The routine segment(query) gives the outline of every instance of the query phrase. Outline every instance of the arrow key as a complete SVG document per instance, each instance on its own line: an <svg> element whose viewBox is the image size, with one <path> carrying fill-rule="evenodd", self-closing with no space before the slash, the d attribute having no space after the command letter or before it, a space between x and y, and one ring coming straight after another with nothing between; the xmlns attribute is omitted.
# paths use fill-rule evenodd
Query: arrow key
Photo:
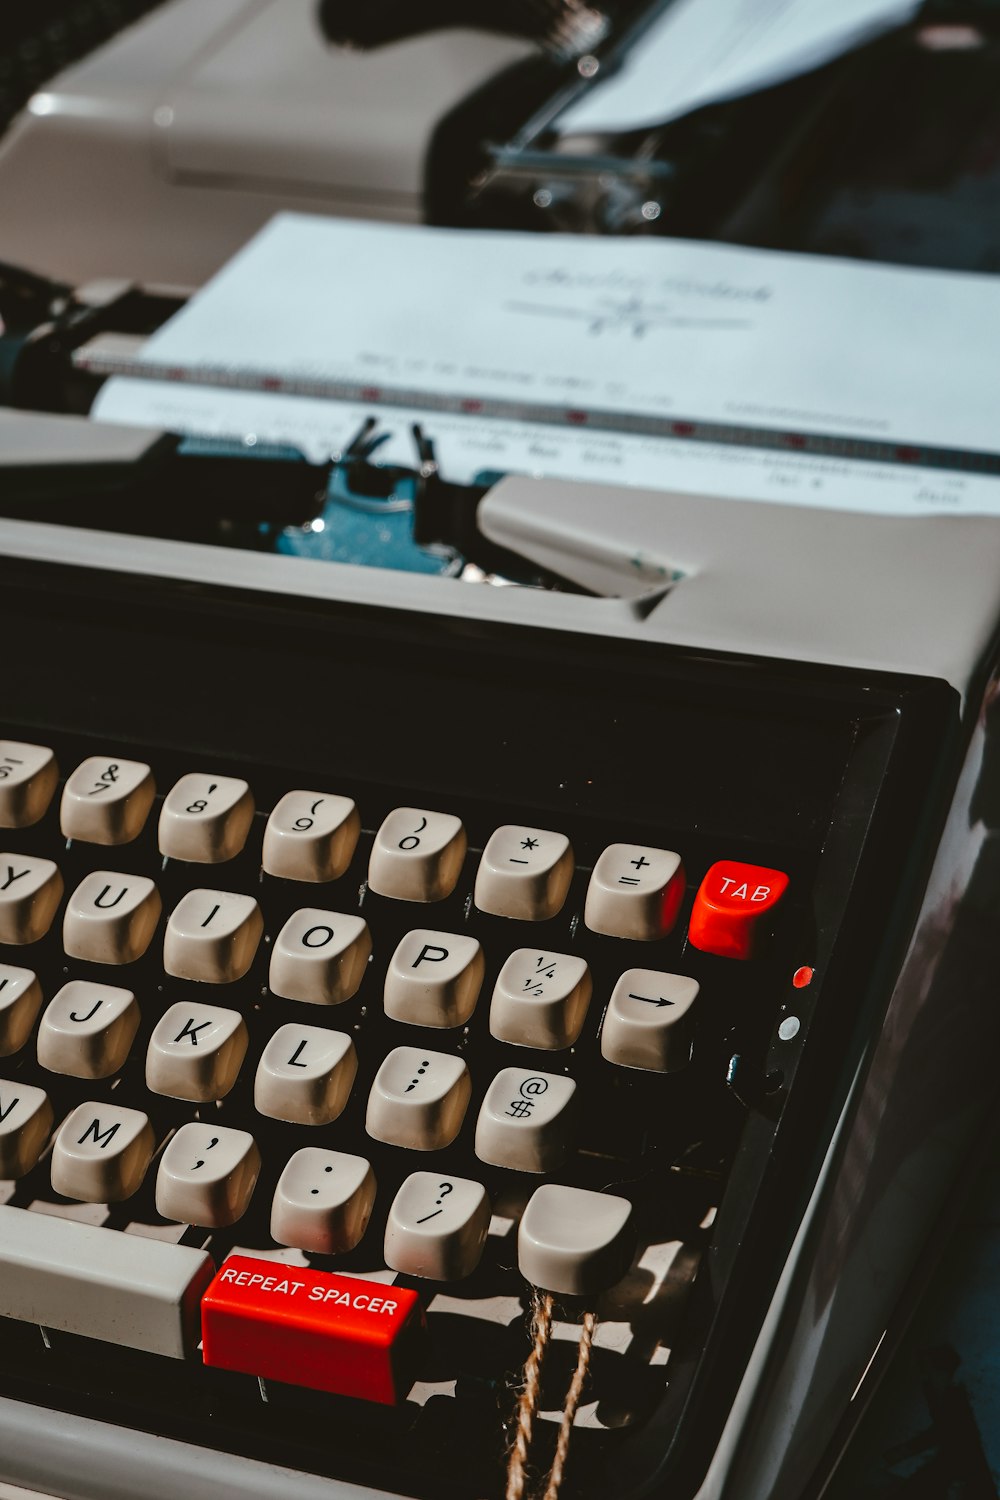
<svg viewBox="0 0 1000 1500"><path fill-rule="evenodd" d="M601 1050L605 1059L622 1066L660 1072L673 1072L685 1067L690 1058L692 1010L700 990L697 982L685 976L643 969L630 969L621 976L615 987L602 1027Z"/></svg>

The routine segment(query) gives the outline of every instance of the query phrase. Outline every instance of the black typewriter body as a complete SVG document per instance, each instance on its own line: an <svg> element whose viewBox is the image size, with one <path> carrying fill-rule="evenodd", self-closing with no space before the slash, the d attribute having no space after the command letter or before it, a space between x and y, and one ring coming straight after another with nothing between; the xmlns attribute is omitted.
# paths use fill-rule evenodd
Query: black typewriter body
<svg viewBox="0 0 1000 1500"><path fill-rule="evenodd" d="M155 775L158 801L135 842L108 849L61 837L58 793L35 827L3 830L3 851L55 860L68 896L91 870L144 873L158 884L164 915L144 957L119 968L67 959L61 940L63 905L38 943L0 948L0 962L33 968L46 1000L74 977L131 988L140 1004L141 1030L115 1078L73 1079L39 1067L34 1038L0 1065L0 1077L46 1089L58 1124L81 1101L115 1099L149 1114L159 1145L189 1119L233 1125L254 1134L264 1165L247 1213L224 1231L171 1226L155 1212L155 1159L139 1192L89 1221L208 1248L218 1266L232 1249L295 1261L268 1233L273 1185L292 1152L314 1143L366 1156L378 1180L374 1213L359 1246L342 1257L298 1257L315 1268L386 1276L381 1244L388 1206L406 1174L424 1169L481 1181L493 1206L494 1222L478 1269L453 1284L395 1278L421 1292L430 1332L412 1395L394 1408L330 1395L6 1319L0 1344L0 1391L11 1411L44 1408L104 1423L141 1456L145 1433L176 1439L214 1458L236 1455L405 1496L501 1495L511 1411L527 1344L528 1288L517 1267L516 1219L541 1177L481 1162L473 1149L476 1112L494 1074L510 1065L573 1076L582 1101L574 1148L553 1180L626 1197L633 1205L639 1248L626 1280L595 1303L609 1342L598 1342L566 1482L569 1495L695 1495L713 1472L737 1407L763 1401L765 1417L740 1438L746 1468L725 1493L768 1494L804 1494L831 1455L874 1350L867 1314L845 1315L874 1243L894 1268L893 1320L919 1281L921 1250L993 1098L988 1021L967 1024L988 1006L988 903L964 900L917 922L948 815L972 825L958 776L970 744L955 690L937 679L776 661L525 625L429 613L7 557L0 564L5 642L2 736L52 747L63 779L88 755L145 760ZM432 1047L465 1059L473 1095L459 1136L442 1151L416 1152L369 1138L364 1105L379 1063L395 1046ZM495 1040L488 1029L490 991L505 957L521 945L580 955L590 965L595 991L583 1032L573 1048L547 1052ZM285 1123L254 1112L253 1069L269 1036L290 1019L351 1033L360 1067L345 1113L321 1128ZM234 1088L213 1106L151 1094L142 1069L149 1032L168 1005L188 997L239 1009L251 1046ZM468 1026L434 1031L387 1018L381 1000L386 964L403 934L420 926L477 936L487 959L480 1000ZM701 985L689 1064L661 1075L607 1063L599 1050L601 1020L619 974L635 965L691 977ZM364 917L374 949L358 994L341 1006L320 1007L278 998L268 990L268 948L291 912L308 905ZM591 933L581 917L589 873L603 848L617 840L679 851L687 889L673 932L644 944ZM577 866L563 911L543 924L486 915L471 899L479 854L494 828L509 821L567 833ZM227 986L196 985L163 972L162 924L187 890L203 885L254 896L264 916L264 938L247 976ZM431 905L389 900L365 885L373 830L399 805L452 813L463 819L470 848L454 894ZM281 795L304 786L355 798L364 828L348 871L317 886L261 873L262 825ZM785 871L790 886L769 939L747 963L704 954L685 941L693 895L710 864L726 858ZM212 867L161 859L155 833L161 797L189 771L245 777L258 809L243 853ZM567 1298L541 1406L558 1417L584 1301ZM52 1191L47 1154L3 1196L12 1206L72 1216L75 1206ZM901 1178L925 1183L890 1225L881 1220ZM800 1323L773 1333L798 1284ZM536 1462L546 1462L557 1428L543 1419ZM809 1360L797 1342L829 1321ZM974 779L980 821L985 771Z"/></svg>

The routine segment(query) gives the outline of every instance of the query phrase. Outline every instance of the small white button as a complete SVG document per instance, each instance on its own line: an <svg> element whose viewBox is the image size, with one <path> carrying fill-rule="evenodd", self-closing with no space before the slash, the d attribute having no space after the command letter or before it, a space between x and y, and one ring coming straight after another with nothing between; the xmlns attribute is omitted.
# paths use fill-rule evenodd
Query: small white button
<svg viewBox="0 0 1000 1500"><path fill-rule="evenodd" d="M37 823L48 809L58 780L58 768L53 752L47 747L0 738L0 828L23 828Z"/></svg>
<svg viewBox="0 0 1000 1500"><path fill-rule="evenodd" d="M285 793L268 818L263 838L262 867L270 875L286 879L311 882L326 882L339 878L347 869L354 854L360 831L360 816L353 800L343 796L296 790Z"/></svg>
<svg viewBox="0 0 1000 1500"><path fill-rule="evenodd" d="M541 921L554 917L564 905L574 872L574 855L568 838L561 833L514 825L503 825L492 834L482 854L475 885L475 904L482 911L500 916L522 920Z"/></svg>
<svg viewBox="0 0 1000 1500"><path fill-rule="evenodd" d="M153 1092L170 1097L202 1102L223 1098L235 1084L248 1047L248 1034L242 1015L233 1010L186 1001L173 1004L156 1023L149 1041L146 1062L146 1085Z"/></svg>
<svg viewBox="0 0 1000 1500"><path fill-rule="evenodd" d="M63 949L71 957L106 964L125 964L138 960L149 946L161 913L161 900L154 882L145 876L99 871L87 875L68 900L63 923Z"/></svg>
<svg viewBox="0 0 1000 1500"><path fill-rule="evenodd" d="M48 932L63 894L63 880L58 868L51 860L25 855L0 853L0 944L25 945L37 941Z"/></svg>
<svg viewBox="0 0 1000 1500"><path fill-rule="evenodd" d="M64 985L52 999L43 1014L37 1036L38 1063L50 1071L69 1076L92 1079L110 1077L119 1071L126 1060L140 1022L139 1008L132 991L76 979Z"/></svg>
<svg viewBox="0 0 1000 1500"><path fill-rule="evenodd" d="M158 828L159 850L166 857L194 863L220 863L235 857L244 847L254 817L255 805L248 785L243 779L190 772L179 779L163 801Z"/></svg>
<svg viewBox="0 0 1000 1500"><path fill-rule="evenodd" d="M371 952L371 938L366 922L360 917L306 907L292 914L281 930L272 948L268 983L272 992L280 997L318 1005L337 1005L353 997L361 984Z"/></svg>
<svg viewBox="0 0 1000 1500"><path fill-rule="evenodd" d="M479 1159L492 1164L529 1172L547 1172L559 1167L565 1159L573 1137L576 1084L571 1078L512 1067L504 1069L494 1078L485 1097L477 1123L475 1150Z"/></svg>
<svg viewBox="0 0 1000 1500"><path fill-rule="evenodd" d="M168 1143L162 1155L156 1180L155 1199L157 1212L165 1218L206 1228L221 1228L235 1223L246 1211L255 1188L261 1165L260 1154L253 1137L245 1131L191 1121L181 1127Z"/></svg>
<svg viewBox="0 0 1000 1500"><path fill-rule="evenodd" d="M423 809L397 808L389 814L377 832L370 856L368 882L370 889L378 895L424 903L445 899L454 890L463 866L467 845L465 830L459 817Z"/></svg>
<svg viewBox="0 0 1000 1500"><path fill-rule="evenodd" d="M549 1049L561 1049L572 1045L577 1041L585 1021L592 995L592 981L588 964L577 956L520 948L510 955L498 975L491 1002L490 1031L495 1038L518 1045Z"/></svg>
<svg viewBox="0 0 1000 1500"><path fill-rule="evenodd" d="M422 1171L410 1175L401 1186L391 1206L385 1231L384 1258L389 1267L403 1274L444 1281L461 1279L471 1274L479 1264L487 1238L491 1217L490 1201L483 1186L473 1180Z"/></svg>
<svg viewBox="0 0 1000 1500"><path fill-rule="evenodd" d="M465 1062L453 1055L409 1047L398 1047L388 1054L378 1071L370 1093L365 1128L373 1138L410 1149L425 1151L439 1149L451 1143L461 1128L471 1093L471 1081Z"/></svg>
<svg viewBox="0 0 1000 1500"><path fill-rule="evenodd" d="M163 962L166 972L176 977L214 984L231 983L243 977L252 965L263 930L263 919L256 901L248 895L196 888L182 898L168 920L164 938Z"/></svg>
<svg viewBox="0 0 1000 1500"><path fill-rule="evenodd" d="M356 1247L366 1231L375 1201L376 1181L370 1163L363 1157L315 1147L307 1147L299 1150L290 1158L279 1179L272 1202L271 1235L278 1243L318 1254L344 1254Z"/></svg>
<svg viewBox="0 0 1000 1500"><path fill-rule="evenodd" d="M56 1136L51 1159L51 1179L53 1189L64 1196L87 1202L102 1203L120 1202L132 1196L143 1182L155 1145L155 1138L149 1118L140 1111L105 1103L84 1102L67 1117Z"/></svg>
<svg viewBox="0 0 1000 1500"><path fill-rule="evenodd" d="M271 1037L262 1053L255 1077L254 1104L258 1112L271 1118L308 1125L324 1125L338 1118L346 1105L356 1076L358 1065L353 1042L345 1033L297 1023L289 1023L280 1027Z"/></svg>
<svg viewBox="0 0 1000 1500"><path fill-rule="evenodd" d="M628 844L613 844L603 851L593 870L588 888L585 909L585 923L591 931L632 940L654 941L668 934L675 924L685 894L685 875L680 856L672 851Z"/></svg>
<svg viewBox="0 0 1000 1500"><path fill-rule="evenodd" d="M35 973L29 969L0 964L0 1056L9 1056L20 1050L28 1040L42 1003L42 992Z"/></svg>
<svg viewBox="0 0 1000 1500"><path fill-rule="evenodd" d="M86 758L75 770L65 784L60 809L60 822L63 835L67 838L100 845L120 845L133 841L143 829L155 796L155 784L149 765L106 755Z"/></svg>
<svg viewBox="0 0 1000 1500"><path fill-rule="evenodd" d="M675 1071L685 1066L690 1059L692 1008L700 991L697 982L685 976L642 969L629 969L617 982L604 1018L601 1035L601 1052L608 1061L627 1067L664 1072Z"/></svg>
<svg viewBox="0 0 1000 1500"><path fill-rule="evenodd" d="M406 933L393 954L384 982L384 1006L386 1014L395 1020L428 1027L447 1028L463 1025L472 1017L483 980L485 962L480 944L473 937L420 929Z"/></svg>
<svg viewBox="0 0 1000 1500"><path fill-rule="evenodd" d="M53 1109L46 1093L41 1089L32 1085L0 1078L0 1179L16 1179L22 1177L34 1167L48 1139L53 1121Z"/></svg>
<svg viewBox="0 0 1000 1500"><path fill-rule="evenodd" d="M522 1275L534 1286L563 1295L590 1296L619 1282L630 1266L634 1245L631 1204L621 1197L554 1184L545 1184L536 1189L522 1215L518 1236L518 1262Z"/></svg>

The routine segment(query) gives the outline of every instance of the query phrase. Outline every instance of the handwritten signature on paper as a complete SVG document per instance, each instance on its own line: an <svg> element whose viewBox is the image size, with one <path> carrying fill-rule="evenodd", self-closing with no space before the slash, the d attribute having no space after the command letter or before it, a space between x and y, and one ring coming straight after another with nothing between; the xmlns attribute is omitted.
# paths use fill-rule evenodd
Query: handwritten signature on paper
<svg viewBox="0 0 1000 1500"><path fill-rule="evenodd" d="M750 327L753 320L747 318L719 317L694 317L675 313L669 305L650 303L637 294L622 298L602 297L595 300L590 307L565 307L550 303L512 301L505 304L505 310L535 316L569 319L586 322L588 333L595 336L607 333L626 333L637 339L669 327L686 329L729 330Z"/></svg>

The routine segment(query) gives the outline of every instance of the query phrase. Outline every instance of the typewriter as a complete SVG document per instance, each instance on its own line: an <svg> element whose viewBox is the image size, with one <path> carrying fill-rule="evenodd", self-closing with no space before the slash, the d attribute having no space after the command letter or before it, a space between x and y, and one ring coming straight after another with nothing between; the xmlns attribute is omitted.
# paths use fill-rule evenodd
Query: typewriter
<svg viewBox="0 0 1000 1500"><path fill-rule="evenodd" d="M904 1324L995 1104L996 688L1000 527L985 518L892 519L506 478L479 503L482 530L529 556L532 524L571 508L581 531L612 524L623 546L654 534L678 565L667 581L621 598L366 569L168 538L17 519L0 520L4 652L0 782L0 1477L57 1495L456 1496L802 1497L819 1494Z"/></svg>

